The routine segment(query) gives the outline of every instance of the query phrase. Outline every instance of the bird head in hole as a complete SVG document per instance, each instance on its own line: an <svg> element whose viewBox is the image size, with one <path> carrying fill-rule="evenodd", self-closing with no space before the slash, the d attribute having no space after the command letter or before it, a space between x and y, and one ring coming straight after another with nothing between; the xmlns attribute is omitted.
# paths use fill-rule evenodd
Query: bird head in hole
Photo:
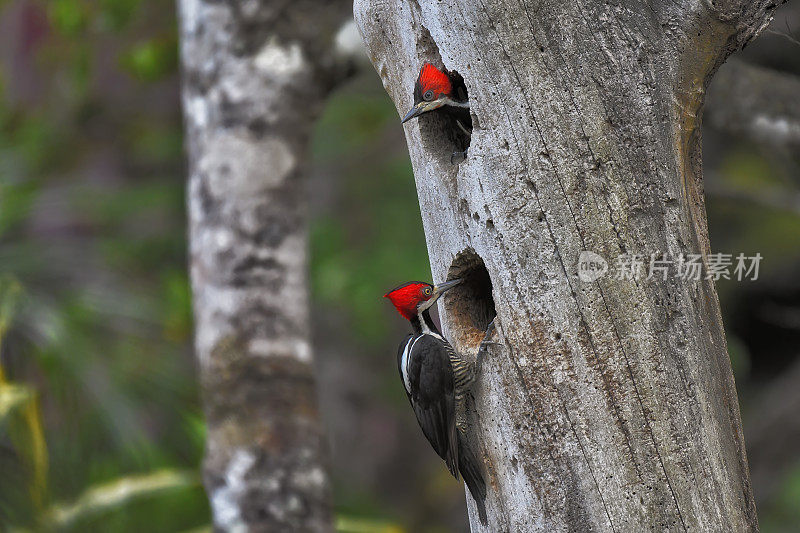
<svg viewBox="0 0 800 533"><path fill-rule="evenodd" d="M404 123L422 114L439 108L445 105L451 105L455 103L453 95L453 85L448 74L439 69L430 63L426 63L421 70L414 88L414 105L404 117L402 121Z"/></svg>

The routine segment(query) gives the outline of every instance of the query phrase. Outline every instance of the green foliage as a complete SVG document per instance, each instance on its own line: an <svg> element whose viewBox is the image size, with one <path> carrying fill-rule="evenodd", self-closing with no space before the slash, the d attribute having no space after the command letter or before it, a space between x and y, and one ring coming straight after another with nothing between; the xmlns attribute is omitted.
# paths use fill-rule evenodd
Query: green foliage
<svg viewBox="0 0 800 533"><path fill-rule="evenodd" d="M186 269L183 146L180 117L174 106L164 106L164 84L177 84L177 45L173 11L152 0L58 0L39 4L52 29L38 43L30 69L42 79L41 92L26 105L0 105L0 275L11 275L25 300L13 300L17 318L2 356L12 380L0 384L0 444L14 447L15 457L0 456L0 523L31 530L46 528L62 531L147 531L210 530L208 503L196 477L206 436L190 349L192 329L189 285ZM337 204L312 221L312 277L316 301L343 308L367 339L379 341L391 312L381 297L387 288L409 277L430 278L411 170L401 143L385 137L386 126L397 119L380 86L372 81L368 93L354 86L335 95L312 142L313 168L336 167ZM401 532L397 525L379 519L386 505L351 498L347 512L337 520L340 531ZM14 85L14 73L4 72L0 80ZM18 428L13 438L9 429L13 417ZM386 223L403 218L406 224Z"/></svg>
<svg viewBox="0 0 800 533"><path fill-rule="evenodd" d="M7 232L15 225L25 220L33 202L36 197L37 189L36 185L30 182L23 183L0 183L0 235Z"/></svg>
<svg viewBox="0 0 800 533"><path fill-rule="evenodd" d="M756 191L772 185L778 185L782 184L775 169L766 158L761 155L750 146L742 145L728 153L721 165L719 171L726 184L740 190L747 190Z"/></svg>
<svg viewBox="0 0 800 533"><path fill-rule="evenodd" d="M710 237L714 251L752 256L759 252L763 256L759 271L759 279L764 280L774 279L788 269L792 269L800 258L800 249L797 245L800 240L800 217L797 213L779 209L773 206L756 202L731 201L724 198L716 199L712 198L708 203ZM727 153L720 167L718 179L725 188L741 193L755 195L766 190L786 190L789 195L792 188L781 175L780 170L761 154L748 146L740 146ZM747 287L738 281L721 279L716 285L722 301Z"/></svg>
<svg viewBox="0 0 800 533"><path fill-rule="evenodd" d="M26 470L27 483L32 504L35 510L42 510L47 488L47 476L48 456L43 430L43 425L37 396L32 387L11 383L6 379L4 367L0 363L0 436L4 430L9 436L17 455L21 458ZM10 327L18 306L22 287L14 280L7 276L0 279L0 347Z"/></svg>
<svg viewBox="0 0 800 533"><path fill-rule="evenodd" d="M372 520L348 516L339 515L336 520L336 531L339 533L404 533L404 529L396 524L384 521Z"/></svg>
<svg viewBox="0 0 800 533"><path fill-rule="evenodd" d="M85 2L81 0L52 0L49 4L48 14L51 22L56 30L68 37L79 37L80 33L85 31L88 25L90 15L89 10L89 5Z"/></svg>
<svg viewBox="0 0 800 533"><path fill-rule="evenodd" d="M727 340L728 350L732 368L734 374L737 379L744 379L748 374L750 370L751 360L751 355L746 345L737 337L733 335L728 335Z"/></svg>
<svg viewBox="0 0 800 533"><path fill-rule="evenodd" d="M99 5L99 19L101 23L101 28L106 31L121 31L132 21L140 6L143 0L100 0ZM149 2L156 7L163 9L163 4L156 2Z"/></svg>
<svg viewBox="0 0 800 533"><path fill-rule="evenodd" d="M14 452L0 454L0 528L71 531L175 531L209 524L208 502L197 480L204 433L191 352L191 312L186 267L181 122L173 105L154 109L130 102L133 94L155 102L164 92L150 81L168 79L177 84L174 16L172 7L148 0L57 0L27 5L50 23L36 39L23 77L7 71L2 74L4 98L0 104L0 309L0 448ZM38 79L35 93L13 101L17 79ZM11 310L17 318L10 327Z"/></svg>
<svg viewBox="0 0 800 533"><path fill-rule="evenodd" d="M164 469L149 474L124 477L89 488L73 503L54 505L45 512L45 523L52 529L62 530L90 520L98 515L115 511L139 499L148 498L163 497L165 492L200 488L200 476L194 471L179 471Z"/></svg>
<svg viewBox="0 0 800 533"><path fill-rule="evenodd" d="M10 276L6 275L0 279L0 346L1 348L3 339L11 325L18 305L22 290L20 284ZM1 370L0 372L0 377L4 376Z"/></svg>
<svg viewBox="0 0 800 533"><path fill-rule="evenodd" d="M800 500L800 461L792 468L788 469L780 483L779 489L776 491L777 497L767 505L763 506L759 509L760 530L775 533L795 533L800 522L800 508L798 504Z"/></svg>
<svg viewBox="0 0 800 533"><path fill-rule="evenodd" d="M177 43L174 35L166 38L152 39L135 45L122 56L122 64L127 71L137 78L143 81L157 81L174 72L177 65Z"/></svg>
<svg viewBox="0 0 800 533"><path fill-rule="evenodd" d="M352 317L359 337L376 343L386 337L387 307L382 295L390 288L409 279L430 279L429 264L411 167L406 153L386 136L387 122L397 120L395 111L381 92L363 92L364 81L360 79L358 87L363 91L355 92L352 86L333 97L319 123L312 147L314 158L321 168L337 165L342 166L340 190L332 212L319 214L311 221L311 280L313 295L329 305L345 307Z"/></svg>

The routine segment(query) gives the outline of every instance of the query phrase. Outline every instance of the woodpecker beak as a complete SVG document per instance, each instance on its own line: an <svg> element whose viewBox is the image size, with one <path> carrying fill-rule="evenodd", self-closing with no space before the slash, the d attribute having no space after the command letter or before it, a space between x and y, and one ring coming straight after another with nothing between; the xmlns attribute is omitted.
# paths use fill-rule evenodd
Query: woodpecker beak
<svg viewBox="0 0 800 533"><path fill-rule="evenodd" d="M449 98L445 96L441 96L437 99L432 101L422 101L414 105L402 119L402 124L422 114L439 108L451 102Z"/></svg>
<svg viewBox="0 0 800 533"><path fill-rule="evenodd" d="M426 111L427 102L420 102L412 107L408 112L403 118L401 123L404 123L420 115Z"/></svg>
<svg viewBox="0 0 800 533"><path fill-rule="evenodd" d="M419 304L418 309L419 312L428 309L433 306L442 294L464 281L461 279L456 279L434 286L432 296L427 300Z"/></svg>
<svg viewBox="0 0 800 533"><path fill-rule="evenodd" d="M434 286L434 297L437 298L447 291L461 283L464 280L460 279L456 279Z"/></svg>

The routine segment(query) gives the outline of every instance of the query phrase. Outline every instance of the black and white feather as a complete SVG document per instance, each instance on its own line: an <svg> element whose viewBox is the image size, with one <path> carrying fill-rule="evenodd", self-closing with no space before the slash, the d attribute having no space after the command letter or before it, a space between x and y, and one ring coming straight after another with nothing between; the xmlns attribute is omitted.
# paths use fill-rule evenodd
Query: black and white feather
<svg viewBox="0 0 800 533"><path fill-rule="evenodd" d="M458 478L458 438L456 432L456 425L454 375L450 361L453 350L449 343L440 336L432 333L411 334L400 346L398 353L398 367L407 395L424 434L436 452L445 462L451 474Z"/></svg>

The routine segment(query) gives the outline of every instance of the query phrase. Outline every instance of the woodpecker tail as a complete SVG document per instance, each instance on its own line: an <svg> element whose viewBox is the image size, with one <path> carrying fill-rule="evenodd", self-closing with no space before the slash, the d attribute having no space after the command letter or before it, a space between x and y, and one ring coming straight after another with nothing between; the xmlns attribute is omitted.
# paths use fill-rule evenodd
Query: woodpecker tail
<svg viewBox="0 0 800 533"><path fill-rule="evenodd" d="M459 440L458 461L459 470L476 504L481 522L485 527L487 524L487 518L485 506L485 500L487 492L485 482L481 471L480 464L472 451L469 447L463 434L459 434Z"/></svg>

